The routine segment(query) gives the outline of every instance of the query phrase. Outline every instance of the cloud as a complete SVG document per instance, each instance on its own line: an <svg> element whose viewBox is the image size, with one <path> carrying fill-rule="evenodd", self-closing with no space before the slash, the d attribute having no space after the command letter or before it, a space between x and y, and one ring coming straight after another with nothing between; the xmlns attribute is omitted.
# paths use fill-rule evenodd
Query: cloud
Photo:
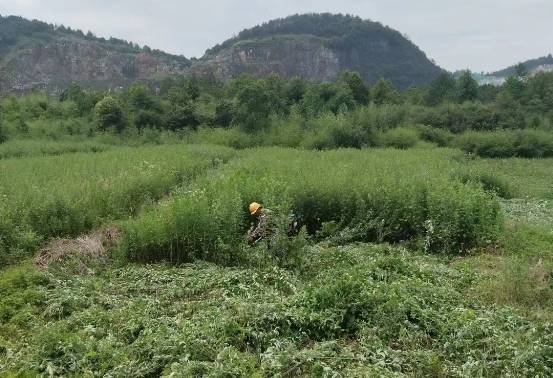
<svg viewBox="0 0 553 378"><path fill-rule="evenodd" d="M450 70L468 68L478 71L492 71L520 61L548 54L553 50L553 35L550 31L550 17L553 12L553 0L419 0L415 1L405 0L290 0L271 1L259 0L212 0L190 1L166 0L161 1L145 0L82 0L78 1L58 0L0 0L0 15L14 14L78 28L86 31L90 30L101 36L114 36L186 56L201 56L206 49L232 36L241 30L272 19L296 13L315 12L346 13L381 22L394 28L405 34L439 64Z"/></svg>

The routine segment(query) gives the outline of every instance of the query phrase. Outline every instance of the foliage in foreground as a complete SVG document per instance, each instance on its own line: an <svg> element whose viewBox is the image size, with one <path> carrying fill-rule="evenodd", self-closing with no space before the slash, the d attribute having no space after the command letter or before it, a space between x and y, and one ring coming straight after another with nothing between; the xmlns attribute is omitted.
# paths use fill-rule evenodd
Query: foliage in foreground
<svg viewBox="0 0 553 378"><path fill-rule="evenodd" d="M553 372L553 331L551 325L523 318L511 310L495 308L467 298L463 293L477 278L473 274L447 267L434 258L383 246L359 245L339 248L312 247L304 250L303 273L299 274L266 265L255 268L228 268L202 263L174 268L161 265L151 266L97 267L95 275L80 276L19 270L5 273L0 284L7 294L0 299L0 372L81 376L86 374L120 376L335 376L548 376ZM17 292L23 292L29 300L24 304Z"/></svg>

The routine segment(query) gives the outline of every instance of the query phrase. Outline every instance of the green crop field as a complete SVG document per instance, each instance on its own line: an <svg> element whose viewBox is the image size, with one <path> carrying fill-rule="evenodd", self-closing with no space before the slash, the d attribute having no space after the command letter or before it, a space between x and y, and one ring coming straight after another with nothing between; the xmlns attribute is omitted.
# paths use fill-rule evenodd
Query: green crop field
<svg viewBox="0 0 553 378"><path fill-rule="evenodd" d="M120 219L135 214L143 207L170 193L175 186L184 185L205 170L215 167L233 156L233 152L225 148L174 145L161 147L123 148L98 154L80 153L34 158L0 160L0 228L2 235L0 242L0 263L4 262L14 254L23 254L46 238L56 236L76 236L113 219Z"/></svg>
<svg viewBox="0 0 553 378"><path fill-rule="evenodd" d="M9 159L2 161L3 231L13 238L2 238L5 266L0 281L0 372L11 375L96 376L429 376L550 376L553 368L553 292L548 275L553 268L553 212L548 204L549 192L541 189L548 161L512 159L498 161L465 159L460 151L449 149L303 151L283 148L261 148L237 151L215 146L171 145L152 147L115 147L103 153L67 153L53 157ZM109 223L121 229L120 241L99 259L68 252L66 258L39 269L28 259L52 237L74 237ZM251 221L246 206L256 199L272 209L284 230L289 214L320 222L318 235L279 236L274 246L247 247L243 238ZM496 193L511 190L510 199L500 198ZM497 177L491 186L486 174Z"/></svg>

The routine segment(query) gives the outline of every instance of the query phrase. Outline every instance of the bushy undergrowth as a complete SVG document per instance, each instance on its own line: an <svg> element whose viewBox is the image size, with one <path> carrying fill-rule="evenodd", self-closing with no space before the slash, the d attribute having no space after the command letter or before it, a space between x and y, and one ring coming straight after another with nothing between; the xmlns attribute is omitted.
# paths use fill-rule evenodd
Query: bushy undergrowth
<svg viewBox="0 0 553 378"><path fill-rule="evenodd" d="M434 143L440 147L447 147L451 146L455 136L454 134L446 130L436 128L428 126L422 125L417 125L415 129L417 130L421 139L428 142Z"/></svg>
<svg viewBox="0 0 553 378"><path fill-rule="evenodd" d="M468 132L460 136L457 141L458 146L466 152L475 154L483 157L496 158L514 157L533 158L543 158L553 156L553 134L547 131L526 129L527 130L483 132Z"/></svg>
<svg viewBox="0 0 553 378"><path fill-rule="evenodd" d="M402 149L407 149L412 147L416 145L419 140L419 136L416 130L412 128L400 127L385 132L379 135L378 140L378 144L385 147L390 147Z"/></svg>
<svg viewBox="0 0 553 378"><path fill-rule="evenodd" d="M448 151L405 151L383 150L367 151L345 150L326 152L311 152L272 148L245 151L215 176L199 180L187 191L180 193L162 207L125 223L121 249L130 260L147 261L169 260L175 262L185 262L200 259L222 262L232 261L250 223L247 205L253 201L258 201L274 211L282 222L284 234L288 215L292 213L305 224L334 225L333 237L343 242L362 241L416 242L422 247L434 252L458 252L491 242L501 228L502 220L499 204L495 198L481 189L478 185L466 184L453 180L448 172L453 168L450 161L454 154Z"/></svg>
<svg viewBox="0 0 553 378"><path fill-rule="evenodd" d="M553 332L550 324L524 318L509 309L498 309L465 297L464 293L476 279L473 274L451 268L430 257L383 246L360 245L338 248L311 248L304 251L307 261L303 276L277 268L228 268L202 263L175 268L159 265L99 269L95 275L66 277L19 271L0 281L8 294L0 298L4 316L0 320L0 373L64 376L164 376L179 377L202 376L480 376L550 376L552 372ZM15 301L15 290L25 290L32 299L21 308Z"/></svg>
<svg viewBox="0 0 553 378"><path fill-rule="evenodd" d="M463 183L472 182L482 184L483 189L493 192L502 198L509 199L516 197L517 193L510 182L506 178L499 174L480 169L464 169L457 172L457 176Z"/></svg>
<svg viewBox="0 0 553 378"><path fill-rule="evenodd" d="M84 153L89 152L93 153L106 151L112 148L113 146L92 141L84 141L74 142L68 141L64 142L60 142L48 140L14 140L0 145L0 159L17 158L35 156L60 155L67 153L83 152Z"/></svg>
<svg viewBox="0 0 553 378"><path fill-rule="evenodd" d="M56 236L75 236L110 219L120 219L137 213L141 207L164 196L176 185L185 183L199 174L229 159L233 154L232 150L221 147L209 147L175 145L159 147L124 148L97 154L77 153L68 155L34 158L0 160L0 262L5 262L10 256L34 249L44 238Z"/></svg>

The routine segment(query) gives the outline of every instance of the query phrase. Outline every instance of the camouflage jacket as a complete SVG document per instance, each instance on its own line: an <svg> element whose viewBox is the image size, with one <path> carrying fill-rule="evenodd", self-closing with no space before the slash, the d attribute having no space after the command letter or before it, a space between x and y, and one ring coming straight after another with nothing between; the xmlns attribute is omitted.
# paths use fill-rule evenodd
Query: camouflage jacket
<svg viewBox="0 0 553 378"><path fill-rule="evenodd" d="M267 238L272 237L277 233L277 228L275 224L270 210L266 209L262 209L261 214L257 217L256 224L253 225L248 232L248 241L250 244L254 244L261 240Z"/></svg>

